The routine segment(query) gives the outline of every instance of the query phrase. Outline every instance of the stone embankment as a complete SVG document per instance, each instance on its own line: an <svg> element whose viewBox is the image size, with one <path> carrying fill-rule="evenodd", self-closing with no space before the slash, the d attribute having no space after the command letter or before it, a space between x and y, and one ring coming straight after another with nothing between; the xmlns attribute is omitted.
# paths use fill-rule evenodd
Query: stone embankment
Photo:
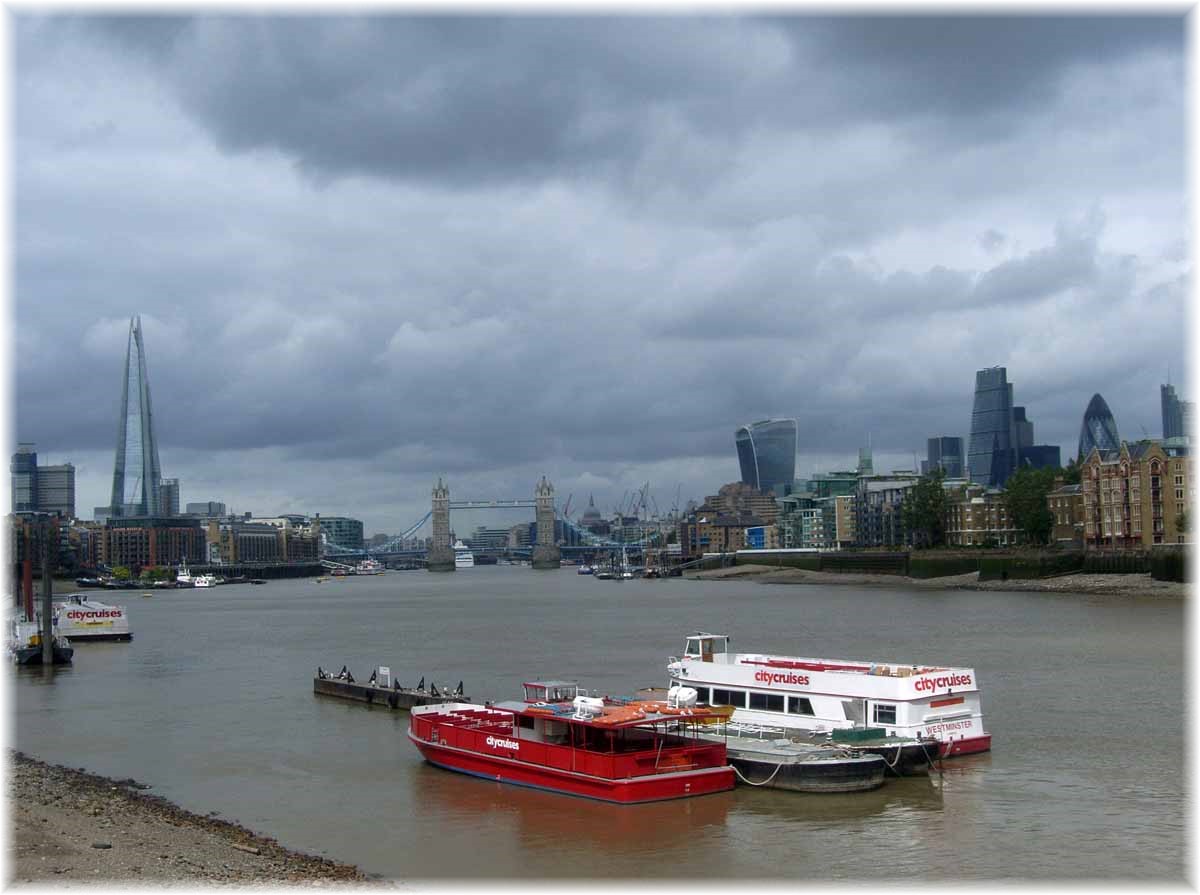
<svg viewBox="0 0 1200 895"><path fill-rule="evenodd" d="M883 586L936 590L954 589L988 591L1031 591L1098 595L1184 597L1188 592L1189 584L1153 580L1149 574L1094 574L1076 573L1041 579L978 580L978 572L927 579L879 574L822 572L755 564L747 564L690 574L686 577L703 580L748 578L760 583L781 584Z"/></svg>
<svg viewBox="0 0 1200 895"><path fill-rule="evenodd" d="M53 886L130 884L155 887L209 885L246 886L389 886L386 882L371 880L355 867L290 850L235 823L195 814L142 791L147 788L130 779L120 781L41 762L19 752L10 751L8 800L10 831L7 886Z"/></svg>

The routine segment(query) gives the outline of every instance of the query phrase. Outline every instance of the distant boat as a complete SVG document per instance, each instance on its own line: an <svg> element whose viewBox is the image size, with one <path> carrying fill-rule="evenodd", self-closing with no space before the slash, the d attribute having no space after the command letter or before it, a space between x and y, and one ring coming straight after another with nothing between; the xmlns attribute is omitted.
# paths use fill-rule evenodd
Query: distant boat
<svg viewBox="0 0 1200 895"><path fill-rule="evenodd" d="M584 564L577 569L577 574L582 575L594 575L594 569L590 565Z"/></svg>
<svg viewBox="0 0 1200 895"><path fill-rule="evenodd" d="M356 569L357 574L362 575L375 575L382 574L386 571L384 566L378 561L372 558L367 558L357 564Z"/></svg>
<svg viewBox="0 0 1200 895"><path fill-rule="evenodd" d="M194 580L188 568L186 566L179 569L176 576L176 585L179 587L190 587L194 586Z"/></svg>
<svg viewBox="0 0 1200 895"><path fill-rule="evenodd" d="M475 564L474 557L469 547L460 540L454 544L455 564L455 569L466 568L472 568Z"/></svg>
<svg viewBox="0 0 1200 895"><path fill-rule="evenodd" d="M216 586L218 580L215 576L209 575L200 575L192 578L192 585L197 588L204 588Z"/></svg>

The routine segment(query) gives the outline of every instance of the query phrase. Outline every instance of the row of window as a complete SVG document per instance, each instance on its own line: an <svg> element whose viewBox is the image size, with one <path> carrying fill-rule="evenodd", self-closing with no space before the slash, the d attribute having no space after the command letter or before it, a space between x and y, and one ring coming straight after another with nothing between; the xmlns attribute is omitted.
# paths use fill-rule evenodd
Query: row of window
<svg viewBox="0 0 1200 895"><path fill-rule="evenodd" d="M711 688L686 684L697 690L699 702L717 706L729 706L766 711L785 712L793 714L813 716L814 713L810 699L803 697L789 696L785 698L784 694L767 693L721 688Z"/></svg>

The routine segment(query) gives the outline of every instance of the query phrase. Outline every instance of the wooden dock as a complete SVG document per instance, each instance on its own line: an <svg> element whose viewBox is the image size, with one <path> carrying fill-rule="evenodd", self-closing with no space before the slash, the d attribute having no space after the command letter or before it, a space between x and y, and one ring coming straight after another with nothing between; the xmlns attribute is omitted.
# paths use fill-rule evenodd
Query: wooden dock
<svg viewBox="0 0 1200 895"><path fill-rule="evenodd" d="M400 710L408 710L415 706L459 702L469 702L468 698L457 692L440 692L436 695L422 688L386 686L371 682L350 681L333 676L313 676L313 692L317 695L327 696Z"/></svg>

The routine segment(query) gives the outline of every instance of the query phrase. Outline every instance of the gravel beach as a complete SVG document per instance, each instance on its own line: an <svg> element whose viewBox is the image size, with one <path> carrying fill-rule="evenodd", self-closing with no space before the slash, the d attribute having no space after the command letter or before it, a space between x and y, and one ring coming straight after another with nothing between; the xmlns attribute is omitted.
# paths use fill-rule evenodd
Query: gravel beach
<svg viewBox="0 0 1200 895"><path fill-rule="evenodd" d="M8 797L9 821L8 868L4 883L12 887L62 888L83 885L164 887L169 886L311 886L395 888L391 882L372 880L354 866L291 851L234 823L192 813L143 791L144 787L131 779L117 780L49 764L10 749Z"/></svg>
<svg viewBox="0 0 1200 895"><path fill-rule="evenodd" d="M685 577L701 580L748 578L763 584L823 585L846 585L900 587L931 590L1026 591L1122 596L1157 596L1182 599L1188 594L1189 584L1155 580L1148 574L1092 574L1076 573L1041 579L978 580L978 572L928 579L881 574L822 572L757 564L744 564L721 569L689 574Z"/></svg>

